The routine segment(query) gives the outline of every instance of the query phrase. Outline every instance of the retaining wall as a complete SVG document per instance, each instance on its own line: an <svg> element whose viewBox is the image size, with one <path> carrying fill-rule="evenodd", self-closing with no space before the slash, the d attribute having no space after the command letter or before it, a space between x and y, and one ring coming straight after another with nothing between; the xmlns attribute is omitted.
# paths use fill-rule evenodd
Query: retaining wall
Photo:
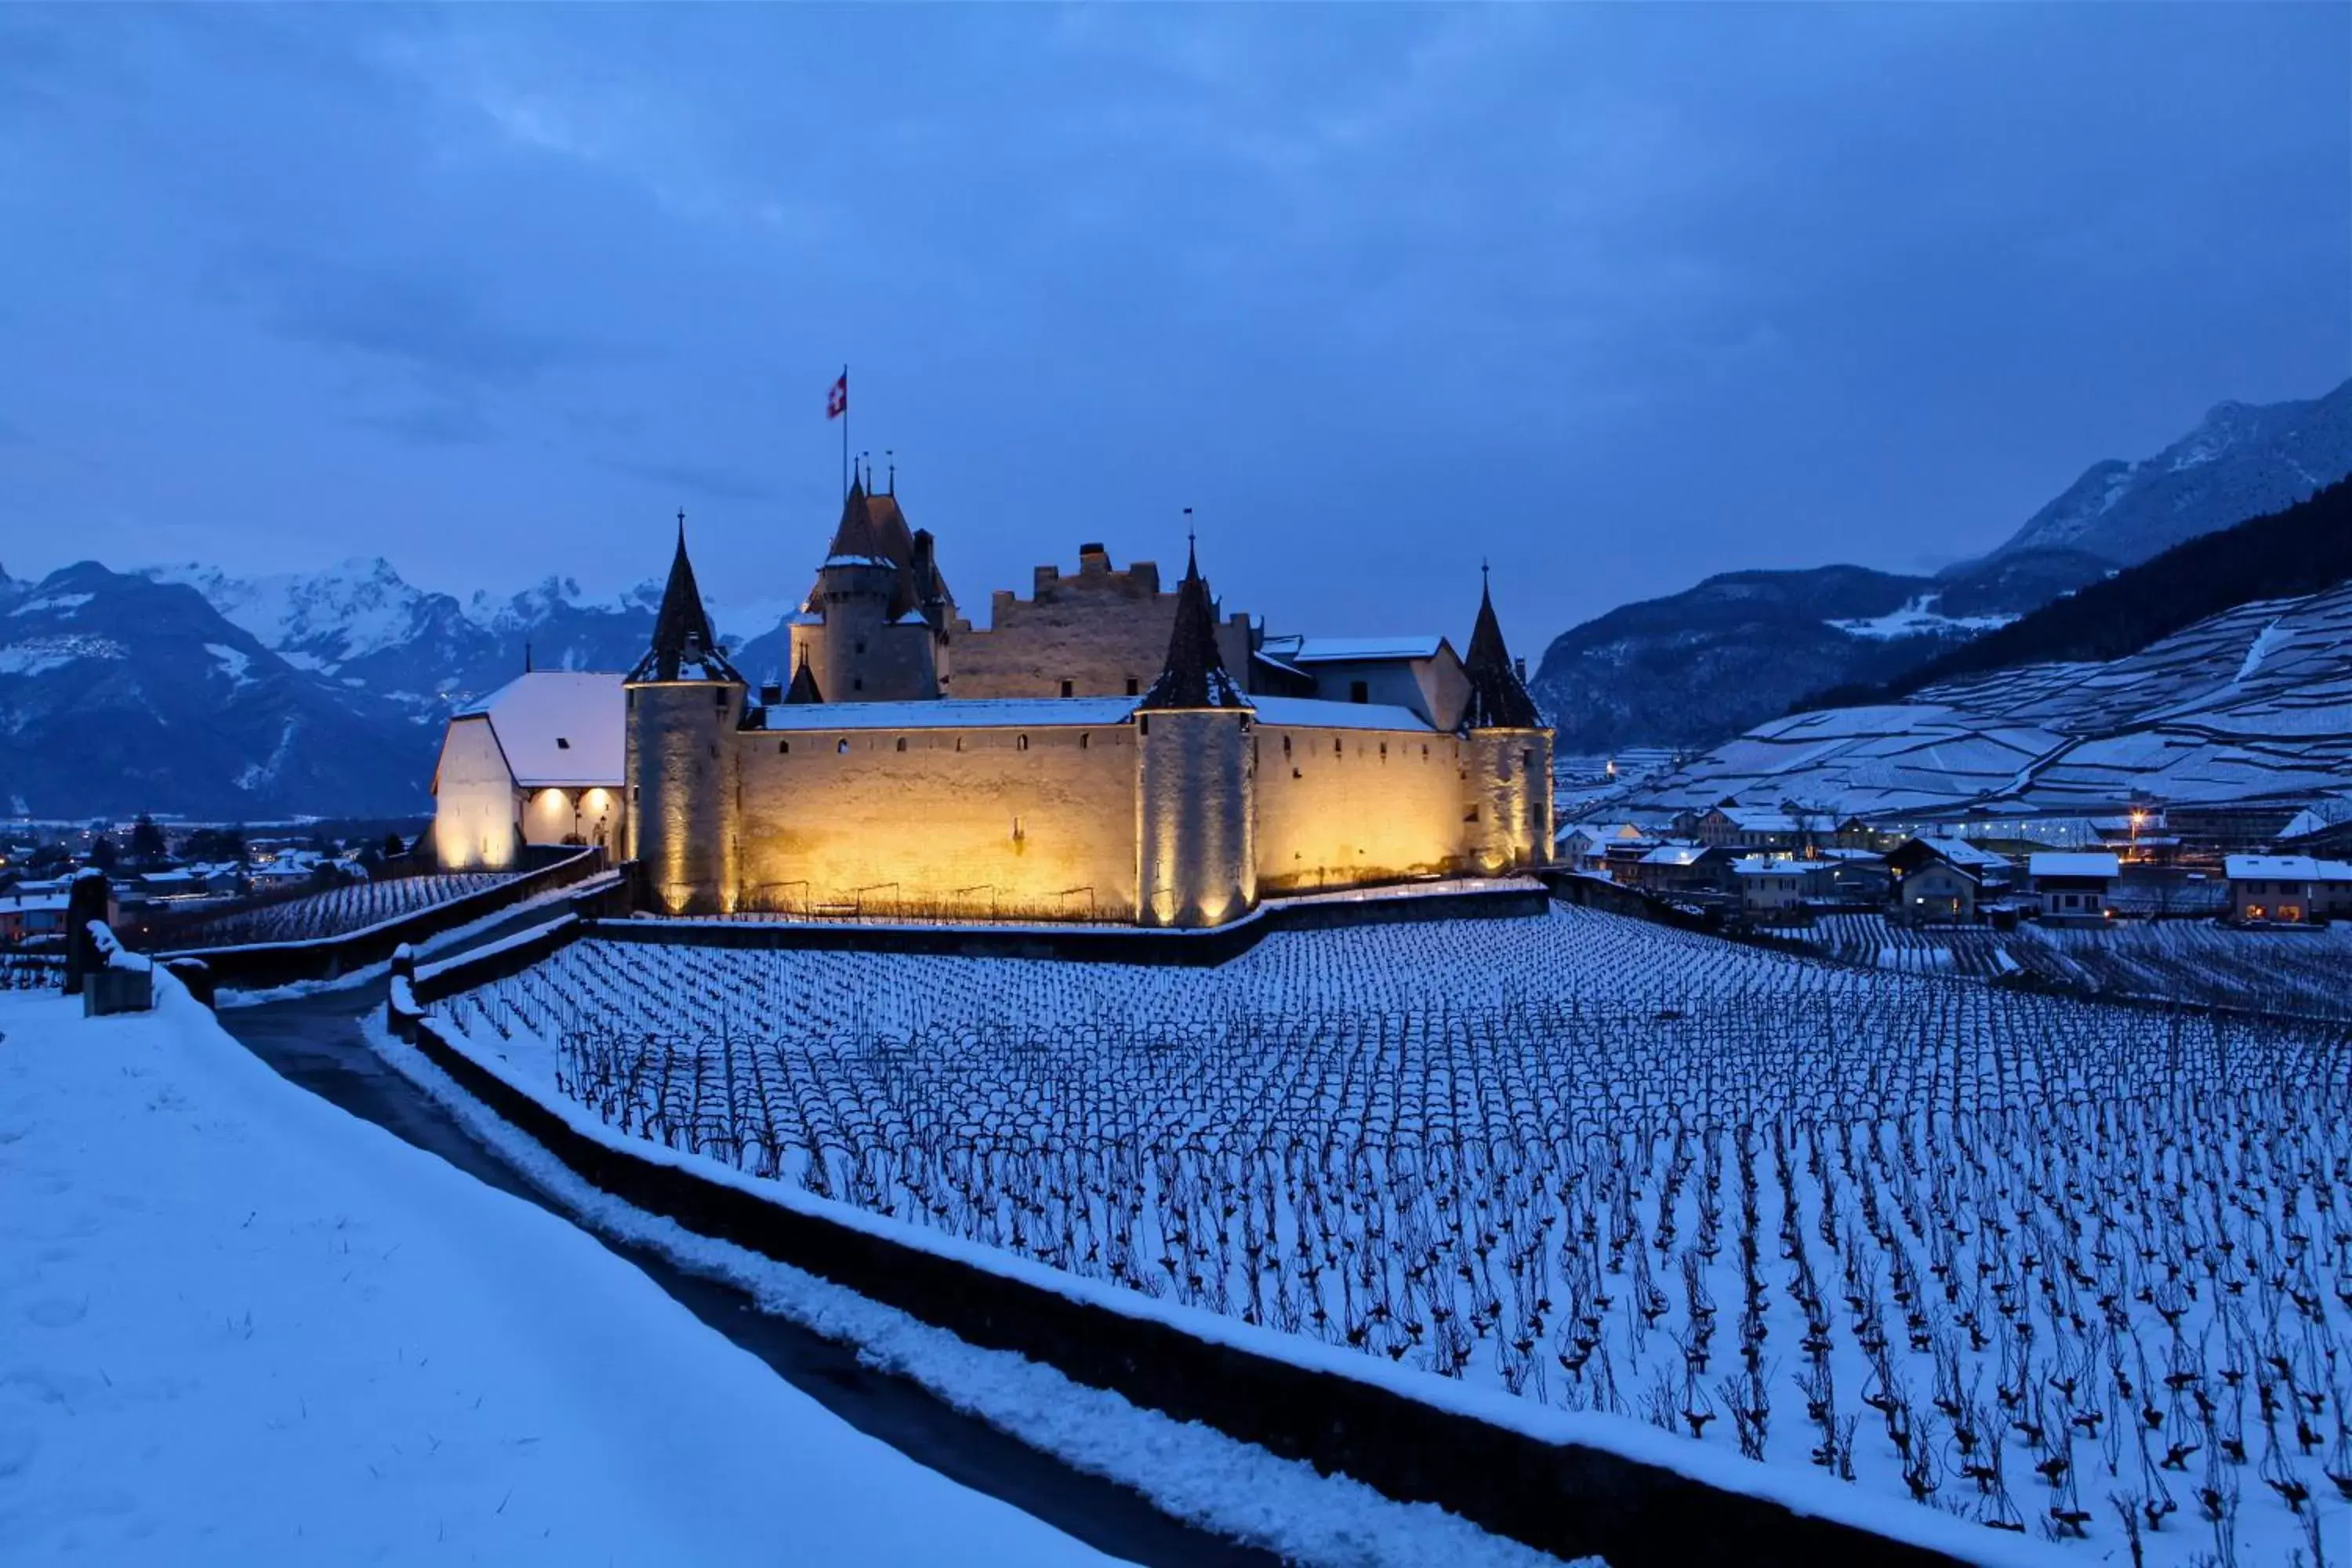
<svg viewBox="0 0 2352 1568"><path fill-rule="evenodd" d="M593 847L580 850L551 865L507 879L496 885L346 934L298 941L202 948L163 954L164 960L201 959L217 989L264 989L300 982L337 979L356 969L387 961L401 945L420 942L511 907L541 893L585 879L604 868L604 851Z"/></svg>

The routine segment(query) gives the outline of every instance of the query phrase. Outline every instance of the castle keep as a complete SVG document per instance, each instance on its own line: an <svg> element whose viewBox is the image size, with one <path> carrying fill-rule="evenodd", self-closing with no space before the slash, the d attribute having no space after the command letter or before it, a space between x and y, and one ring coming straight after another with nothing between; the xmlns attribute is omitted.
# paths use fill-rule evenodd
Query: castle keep
<svg viewBox="0 0 2352 1568"><path fill-rule="evenodd" d="M601 776L536 787L485 761L492 751L550 755L544 737L506 733L543 711L574 731L591 728L594 698L525 701L530 675L453 720L437 781L436 839L445 865L499 864L569 819L571 841L603 842L639 865L641 901L658 913L889 914L982 919L1077 919L1194 928L1237 919L1265 897L1444 876L1496 876L1542 863L1551 838L1551 743L1483 592L1465 658L1443 637L1362 639L1267 637L1246 615L1222 616L1194 558L1172 594L1149 562L1117 570L1101 544L1083 545L1075 578L1039 567L1028 600L997 593L985 630L960 616L927 531L908 529L895 494L872 494L856 482L808 597L785 624L788 672L755 689L717 645L680 533L649 648L625 678L593 677L621 710L621 753ZM577 830L590 794L621 806L593 836Z"/></svg>

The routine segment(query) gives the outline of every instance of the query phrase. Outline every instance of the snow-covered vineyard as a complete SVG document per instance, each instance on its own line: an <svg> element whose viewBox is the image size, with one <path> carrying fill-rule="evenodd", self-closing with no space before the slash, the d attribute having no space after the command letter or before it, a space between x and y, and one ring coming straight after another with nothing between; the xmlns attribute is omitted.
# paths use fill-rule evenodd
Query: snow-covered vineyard
<svg viewBox="0 0 2352 1568"><path fill-rule="evenodd" d="M2024 925L2005 932L1984 926L1906 928L1878 915L1843 914L1824 918L1812 928L1790 933L1843 961L1910 974L1958 974L1989 979L2028 973L2073 991L2147 1000L2225 1006L2325 1018L2352 1019L2352 926L2248 931L2200 921L2117 921L2094 930Z"/></svg>
<svg viewBox="0 0 2352 1568"><path fill-rule="evenodd" d="M587 940L441 1008L457 1029L632 1134L1080 1274L1570 1409L1597 1408L1995 1525L2079 1542L2087 1560L2261 1563L2338 1542L2352 1470L2352 1052L2340 1027L2170 1014L1812 963L1578 910L1539 919L1280 933L1218 970L1172 970L934 957L709 950Z"/></svg>
<svg viewBox="0 0 2352 1568"><path fill-rule="evenodd" d="M362 881L257 908L228 911L170 933L169 942L177 947L213 947L246 943L312 940L347 934L484 889L508 879L505 873L440 873L379 881Z"/></svg>

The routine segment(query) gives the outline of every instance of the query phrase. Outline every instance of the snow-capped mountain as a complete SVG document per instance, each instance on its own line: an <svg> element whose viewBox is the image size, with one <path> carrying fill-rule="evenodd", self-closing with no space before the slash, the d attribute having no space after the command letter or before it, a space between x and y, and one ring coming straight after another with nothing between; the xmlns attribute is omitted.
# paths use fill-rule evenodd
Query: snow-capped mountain
<svg viewBox="0 0 2352 1568"><path fill-rule="evenodd" d="M2214 407L2197 427L2154 456L2132 463L2111 459L2094 465L2074 485L2036 514L1994 554L2060 548L2081 551L2119 565L2136 564L2189 539L2292 505L2352 471L2352 380L2319 398L2259 405L2227 401Z"/></svg>
<svg viewBox="0 0 2352 1568"><path fill-rule="evenodd" d="M2225 402L2186 435L2147 459L2098 463L1990 555L1922 578L1847 566L1719 574L1677 595L1623 606L1561 634L1545 651L1532 688L1558 726L1563 752L1610 752L1630 746L1703 747L1840 689L1884 684L2034 608L2187 541L2283 509L2352 472L2352 380L2316 399L2258 406Z"/></svg>
<svg viewBox="0 0 2352 1568"><path fill-rule="evenodd" d="M292 663L220 614L194 589L82 562L30 584L0 579L0 812L69 818L147 809L243 820L299 812L404 813L421 809L431 763L413 728L370 694L345 689Z"/></svg>

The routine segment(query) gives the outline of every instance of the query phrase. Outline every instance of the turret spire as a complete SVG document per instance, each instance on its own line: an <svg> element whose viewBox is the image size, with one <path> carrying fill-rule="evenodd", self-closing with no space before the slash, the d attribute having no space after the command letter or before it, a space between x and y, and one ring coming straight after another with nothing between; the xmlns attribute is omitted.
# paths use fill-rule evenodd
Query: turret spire
<svg viewBox="0 0 2352 1568"><path fill-rule="evenodd" d="M1163 670L1139 703L1139 710L1247 708L1250 704L1240 688L1223 668L1216 637L1215 620L1206 584L1198 569L1197 552L1188 538L1188 566L1180 586L1169 652Z"/></svg>
<svg viewBox="0 0 2352 1568"><path fill-rule="evenodd" d="M677 515L678 534L673 562L657 615L651 645L627 679L633 683L686 680L720 680L742 683L742 679L720 652L697 584L685 543L683 510Z"/></svg>
<svg viewBox="0 0 2352 1568"><path fill-rule="evenodd" d="M1539 729L1543 724L1530 695L1510 659L1486 582L1483 563L1481 602L1464 668L1472 689L1460 723L1463 729Z"/></svg>
<svg viewBox="0 0 2352 1568"><path fill-rule="evenodd" d="M793 679L782 700L786 705L822 704L824 699L809 665L804 647Z"/></svg>

